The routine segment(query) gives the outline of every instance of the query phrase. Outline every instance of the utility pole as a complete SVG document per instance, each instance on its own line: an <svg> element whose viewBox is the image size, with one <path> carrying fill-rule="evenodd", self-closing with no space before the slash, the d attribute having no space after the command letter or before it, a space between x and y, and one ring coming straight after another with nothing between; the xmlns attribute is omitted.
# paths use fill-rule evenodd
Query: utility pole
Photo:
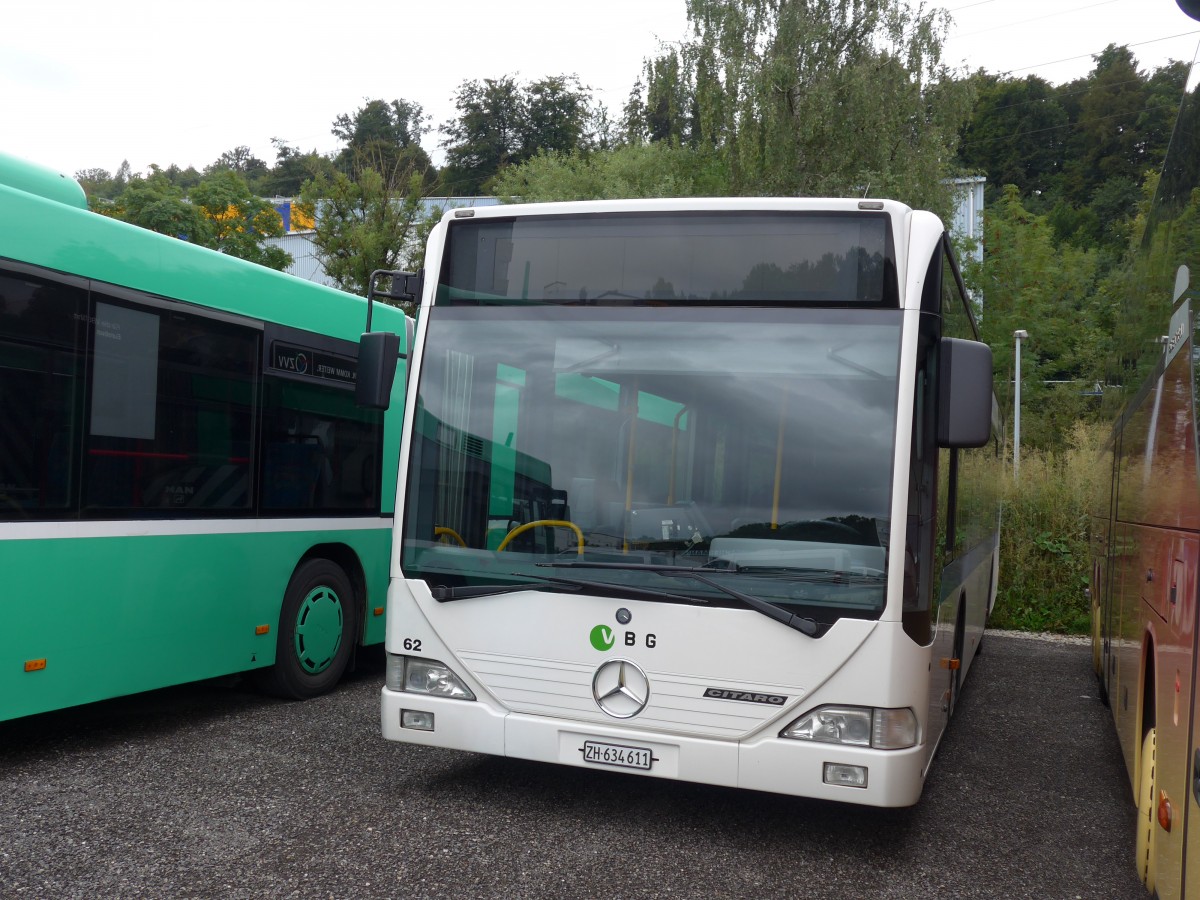
<svg viewBox="0 0 1200 900"><path fill-rule="evenodd" d="M1020 447L1021 366L1021 348L1023 339L1028 339L1029 335L1026 330L1019 329L1014 331L1015 345L1014 410L1014 481L1019 477Z"/></svg>

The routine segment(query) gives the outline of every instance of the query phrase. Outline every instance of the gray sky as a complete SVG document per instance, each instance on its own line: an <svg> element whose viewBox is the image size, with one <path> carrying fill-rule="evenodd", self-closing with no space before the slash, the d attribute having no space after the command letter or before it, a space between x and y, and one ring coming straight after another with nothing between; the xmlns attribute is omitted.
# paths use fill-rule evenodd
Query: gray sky
<svg viewBox="0 0 1200 900"><path fill-rule="evenodd" d="M207 0L202 4L138 0L8 0L0 34L0 150L67 172L96 167L114 171L125 158L137 173L154 164L204 167L228 149L244 144L269 164L276 159L269 139L279 137L303 150L333 151L338 145L329 128L336 115L353 112L367 99L408 99L422 104L436 126L454 116L453 93L461 81L512 74L524 79L575 72L617 116L643 63L663 41L678 40L688 32L684 0L606 0L599 4L541 0L455 0L439 3L309 0L267 3L256 0ZM1186 17L1172 0L944 0L956 21L944 51L950 65L1018 74L1036 73L1056 84L1087 74L1094 54L1110 43L1128 44L1146 71L1174 58L1192 62L1200 35L1200 24ZM423 143L439 159L436 130Z"/></svg>

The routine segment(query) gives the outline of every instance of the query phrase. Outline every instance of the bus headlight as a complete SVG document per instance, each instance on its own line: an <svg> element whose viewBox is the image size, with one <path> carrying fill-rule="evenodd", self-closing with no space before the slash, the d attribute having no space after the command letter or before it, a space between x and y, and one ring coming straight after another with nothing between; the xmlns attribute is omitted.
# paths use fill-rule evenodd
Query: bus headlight
<svg viewBox="0 0 1200 900"><path fill-rule="evenodd" d="M474 695L458 676L442 663L437 661L389 654L387 658L386 685L389 690L475 701Z"/></svg>
<svg viewBox="0 0 1200 900"><path fill-rule="evenodd" d="M902 749L915 746L917 738L917 719L912 709L877 709L849 706L823 706L806 713L783 730L779 735L784 738L883 749Z"/></svg>

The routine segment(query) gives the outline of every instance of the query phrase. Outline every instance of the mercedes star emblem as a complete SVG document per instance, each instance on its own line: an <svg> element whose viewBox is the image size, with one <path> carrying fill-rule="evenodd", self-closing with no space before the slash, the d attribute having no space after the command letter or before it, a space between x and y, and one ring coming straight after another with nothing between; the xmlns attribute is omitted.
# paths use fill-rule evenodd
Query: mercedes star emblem
<svg viewBox="0 0 1200 900"><path fill-rule="evenodd" d="M635 663L622 659L615 659L607 662L597 669L592 683L593 695L600 709L614 718L625 719L635 716L644 709L649 699L650 687L646 674Z"/></svg>

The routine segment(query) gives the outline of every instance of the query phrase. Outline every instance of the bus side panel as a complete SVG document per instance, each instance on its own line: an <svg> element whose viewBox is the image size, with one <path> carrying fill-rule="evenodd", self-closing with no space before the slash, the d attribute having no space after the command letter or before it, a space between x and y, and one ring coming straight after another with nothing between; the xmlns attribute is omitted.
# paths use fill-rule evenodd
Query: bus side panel
<svg viewBox="0 0 1200 900"><path fill-rule="evenodd" d="M1181 613L1183 620L1192 626L1192 642L1191 655L1192 677L1190 710L1184 712L1191 717L1191 733L1185 770L1188 774L1187 797L1181 799L1180 805L1185 811L1184 827L1185 831L1185 865L1183 894L1186 900L1200 900L1200 702L1200 628L1195 627L1200 613L1197 608L1200 603L1197 596L1200 585L1193 585L1189 597L1192 608Z"/></svg>
<svg viewBox="0 0 1200 900"><path fill-rule="evenodd" d="M1119 522L1113 529L1116 557L1113 564L1108 621L1109 654L1108 683L1110 706L1127 770L1133 786L1137 751L1133 733L1136 729L1136 707L1130 708L1130 692L1136 705L1137 674L1141 659L1140 590L1137 571L1139 559L1136 548L1136 528ZM1127 683L1132 676L1134 682L1132 687ZM1132 634L1125 633L1132 627Z"/></svg>
<svg viewBox="0 0 1200 900"><path fill-rule="evenodd" d="M1158 635L1155 679L1156 709L1157 758L1163 762L1156 769L1158 777L1154 811L1157 817L1159 797L1165 792L1171 811L1170 830L1158 829L1156 878L1164 885L1159 895L1164 899L1175 895L1170 886L1182 884L1185 846L1187 804L1192 785L1191 768L1188 757L1191 735L1191 711L1195 707L1192 680L1195 621L1196 570L1200 543L1194 535L1180 535L1168 543L1159 557L1163 576L1158 592L1158 603L1166 612L1165 620L1156 630Z"/></svg>
<svg viewBox="0 0 1200 900"><path fill-rule="evenodd" d="M1116 667L1110 682L1110 700L1135 799L1142 773L1150 761L1142 759L1142 740L1151 727L1156 730L1155 795L1150 800L1155 833L1154 880L1160 897L1181 897L1184 862L1187 798L1191 788L1189 752L1194 669L1196 569L1200 554L1200 510L1191 391L1190 352L1181 352L1140 392L1136 407L1129 412L1122 431L1111 589L1115 605L1111 620L1111 650Z"/></svg>
<svg viewBox="0 0 1200 900"><path fill-rule="evenodd" d="M369 584L384 585L390 536L384 529L339 532L288 532L71 538L36 540L0 540L0 570L6 573L0 633L0 720L266 666L274 662L283 589L300 559L316 543L346 543L360 557ZM383 618L367 612L367 639L381 640ZM255 633L260 626L270 627L264 635Z"/></svg>

